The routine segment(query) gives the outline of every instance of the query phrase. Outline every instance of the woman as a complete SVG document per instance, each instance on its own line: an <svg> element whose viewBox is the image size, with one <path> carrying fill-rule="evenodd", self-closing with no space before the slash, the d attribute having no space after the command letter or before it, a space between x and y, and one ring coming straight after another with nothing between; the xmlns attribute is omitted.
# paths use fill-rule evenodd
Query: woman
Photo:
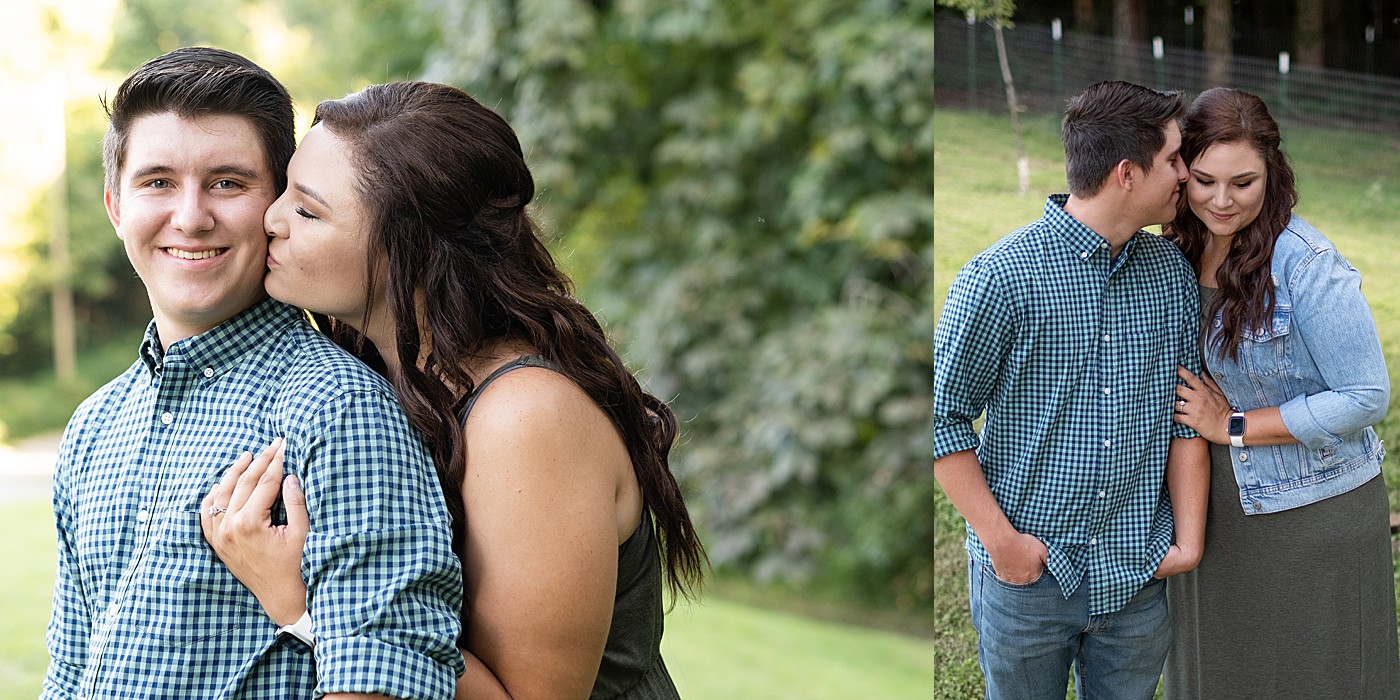
<svg viewBox="0 0 1400 700"><path fill-rule="evenodd" d="M1400 698L1400 677L1387 495L1380 465L1384 452L1372 427L1386 413L1389 399L1388 375L1371 313L1360 289L1360 276L1325 237L1291 211L1297 200L1292 169L1281 149L1278 127L1259 98L1237 90L1214 88L1199 95L1183 119L1181 154L1189 169L1184 201L1164 235L1178 245L1199 274L1206 379L1182 370L1175 418L1211 441L1211 480L1204 554L1196 570L1168 580L1174 640L1164 676L1166 698Z"/></svg>
<svg viewBox="0 0 1400 700"><path fill-rule="evenodd" d="M662 625L662 572L672 595L691 595L699 584L705 557L666 459L677 425L667 405L643 391L612 349L593 315L570 296L570 280L554 265L526 211L535 189L515 133L501 117L456 88L427 82L374 85L340 100L323 102L288 169L288 190L265 214L270 237L266 288L273 297L316 313L319 326L391 381L407 414L429 443L455 526L455 544L465 572L462 651L467 667L456 694L472 698L674 698L677 694L658 651ZM203 517L208 541L279 626L297 622L306 605L299 563L307 526L294 477L285 484L288 525L269 528L268 512L281 483L281 450L275 445L254 460L246 454L204 502L223 514Z"/></svg>

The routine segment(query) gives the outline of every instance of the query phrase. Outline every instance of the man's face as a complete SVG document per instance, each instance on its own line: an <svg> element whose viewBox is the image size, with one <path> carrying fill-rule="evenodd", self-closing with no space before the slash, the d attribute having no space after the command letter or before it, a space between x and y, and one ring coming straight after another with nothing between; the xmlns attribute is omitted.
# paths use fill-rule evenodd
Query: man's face
<svg viewBox="0 0 1400 700"><path fill-rule="evenodd" d="M246 118L220 115L187 119L168 112L141 116L131 124L117 193L105 192L106 210L131 262L147 289L162 342L166 344L207 331L262 300L267 238L262 225L264 212L276 197L274 181L253 125Z"/></svg>
<svg viewBox="0 0 1400 700"><path fill-rule="evenodd" d="M1187 179L1188 172L1179 154L1181 142L1180 129L1174 120L1166 126L1164 144L1154 157L1152 169L1141 173L1143 185L1139 194L1139 210L1143 212L1143 220L1138 226L1167 223L1175 217L1177 201L1180 196L1182 183Z"/></svg>

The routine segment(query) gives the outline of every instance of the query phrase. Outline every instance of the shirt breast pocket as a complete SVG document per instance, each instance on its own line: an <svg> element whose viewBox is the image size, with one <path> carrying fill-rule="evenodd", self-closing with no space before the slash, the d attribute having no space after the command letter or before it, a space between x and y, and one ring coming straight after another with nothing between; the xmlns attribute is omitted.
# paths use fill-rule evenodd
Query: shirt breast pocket
<svg viewBox="0 0 1400 700"><path fill-rule="evenodd" d="M1269 376L1290 370L1292 362L1287 352L1287 343L1291 330L1291 309L1286 306L1276 306L1269 322L1264 327L1255 329L1246 328L1242 333L1239 349L1239 360L1241 367L1246 373L1257 376Z"/></svg>
<svg viewBox="0 0 1400 700"><path fill-rule="evenodd" d="M144 630L151 638L167 646L183 647L217 637L257 619L262 615L254 597L217 559L202 535L198 511L168 510L156 515L145 567L136 574L136 609L144 608Z"/></svg>

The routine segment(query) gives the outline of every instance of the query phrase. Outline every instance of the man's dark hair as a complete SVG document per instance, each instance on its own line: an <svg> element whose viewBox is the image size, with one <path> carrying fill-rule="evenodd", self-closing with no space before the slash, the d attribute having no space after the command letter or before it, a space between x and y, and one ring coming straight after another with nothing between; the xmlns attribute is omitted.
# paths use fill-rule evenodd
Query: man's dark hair
<svg viewBox="0 0 1400 700"><path fill-rule="evenodd" d="M1107 81L1094 84L1069 100L1062 123L1062 139L1065 151L1067 180L1070 193L1079 198L1088 198L1097 194L1115 166L1125 158L1145 171L1150 171L1155 156L1165 142L1165 130L1169 122L1181 119L1185 106L1181 91L1164 92L1122 81Z"/></svg>
<svg viewBox="0 0 1400 700"><path fill-rule="evenodd" d="M208 116L234 116L249 119L258 135L279 196L286 186L286 169L295 147L293 107L288 92L271 74L244 57L228 51L206 47L187 47L178 49L152 59L136 69L122 82L111 101L101 100L110 122L103 144L103 163L106 189L115 196L119 193L120 175L125 162L127 141L131 125L142 116L169 112L186 119Z"/></svg>

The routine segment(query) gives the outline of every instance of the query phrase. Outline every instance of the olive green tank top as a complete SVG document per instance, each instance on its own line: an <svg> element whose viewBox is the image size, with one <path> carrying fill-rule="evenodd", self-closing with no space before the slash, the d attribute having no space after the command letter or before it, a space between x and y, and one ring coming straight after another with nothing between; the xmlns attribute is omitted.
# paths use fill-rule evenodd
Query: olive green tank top
<svg viewBox="0 0 1400 700"><path fill-rule="evenodd" d="M591 700L617 699L636 700L679 700L679 696L662 659L659 647L663 631L662 581L660 556L650 512L644 508L636 529L618 548L617 589L610 628L598 674L590 696ZM538 367L564 374L559 366L539 355L527 355L512 360L499 368L482 381L461 413L463 423L477 399L489 384L504 373L523 367Z"/></svg>

